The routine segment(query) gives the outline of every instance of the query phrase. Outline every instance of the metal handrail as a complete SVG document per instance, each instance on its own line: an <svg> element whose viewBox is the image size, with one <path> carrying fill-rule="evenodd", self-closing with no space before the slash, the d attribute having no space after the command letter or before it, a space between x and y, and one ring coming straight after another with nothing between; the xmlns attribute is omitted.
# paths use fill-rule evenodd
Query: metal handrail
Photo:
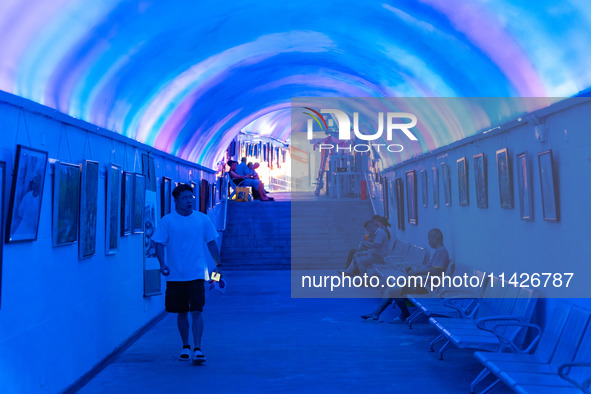
<svg viewBox="0 0 591 394"><path fill-rule="evenodd" d="M223 178L222 181L222 192L223 190L222 197L222 201L220 201L224 204L223 211L223 218L222 222L223 226L220 230L219 228L218 231L225 231L227 222L227 212L229 189L228 191L229 185L229 175L230 174L226 173Z"/></svg>
<svg viewBox="0 0 591 394"><path fill-rule="evenodd" d="M372 177L367 175L372 175L367 171L363 171L364 177L366 181L367 185L367 191L368 195L372 208L373 213L377 215L376 209L374 203L374 199L372 195L371 191L374 187Z"/></svg>

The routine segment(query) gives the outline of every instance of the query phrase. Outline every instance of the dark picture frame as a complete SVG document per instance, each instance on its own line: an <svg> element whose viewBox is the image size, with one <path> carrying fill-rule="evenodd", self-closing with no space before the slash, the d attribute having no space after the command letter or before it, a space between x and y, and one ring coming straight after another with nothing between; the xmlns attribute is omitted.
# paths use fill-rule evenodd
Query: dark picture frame
<svg viewBox="0 0 591 394"><path fill-rule="evenodd" d="M196 211L197 211L199 207L198 203L200 195L199 192L199 188L197 187L197 183L193 181L189 181L191 182L189 183L193 190L194 199L193 202L193 210Z"/></svg>
<svg viewBox="0 0 591 394"><path fill-rule="evenodd" d="M482 152L473 156L474 178L475 182L476 198L476 203L478 208L488 208L488 189L487 168L486 157Z"/></svg>
<svg viewBox="0 0 591 394"><path fill-rule="evenodd" d="M207 213L208 200L208 196L209 188L208 190L209 183L204 179L201 180L201 181L199 197L199 211L204 214Z"/></svg>
<svg viewBox="0 0 591 394"><path fill-rule="evenodd" d="M391 180L390 182L389 180L389 202L390 210L392 210L396 205L396 185L395 180ZM387 217L390 218L394 217L394 213L392 213L392 214Z"/></svg>
<svg viewBox="0 0 591 394"><path fill-rule="evenodd" d="M3 235L4 227L4 211L6 195L5 193L6 173L6 162L0 160L0 239L4 239L4 233ZM0 242L0 308L1 306L2 284L3 260L3 242Z"/></svg>
<svg viewBox="0 0 591 394"><path fill-rule="evenodd" d="M145 205L146 183L146 178L143 174L133 173L133 195L132 222L132 234L140 234L144 232L144 213Z"/></svg>
<svg viewBox="0 0 591 394"><path fill-rule="evenodd" d="M421 170L421 174L422 194L422 203L423 207L428 207L428 178L427 171L425 170Z"/></svg>
<svg viewBox="0 0 591 394"><path fill-rule="evenodd" d="M514 201L513 180L511 168L511 163L507 147L496 151L497 166L499 183L500 203L502 208L512 209L514 206Z"/></svg>
<svg viewBox="0 0 591 394"><path fill-rule="evenodd" d="M151 191L156 191L156 184L157 184L156 180L155 165L154 158L148 154L142 154L142 174L145 176L146 190Z"/></svg>
<svg viewBox="0 0 591 394"><path fill-rule="evenodd" d="M17 145L16 158L11 192L10 203L8 214L6 237L6 243L33 241L37 239L39 223L48 157L48 152L39 150L21 145Z"/></svg>
<svg viewBox="0 0 591 394"><path fill-rule="evenodd" d="M112 163L107 166L106 181L106 185L105 236L105 255L113 255L119 250L119 232L121 208L121 178L122 172L120 166Z"/></svg>
<svg viewBox="0 0 591 394"><path fill-rule="evenodd" d="M56 161L54 165L53 211L52 219L52 243L53 247L77 243L78 238L79 212L80 204L80 192L81 172L80 165L60 162Z"/></svg>
<svg viewBox="0 0 591 394"><path fill-rule="evenodd" d="M418 224L417 206L417 186L416 171L412 170L405 173L406 183L407 210L408 219L408 223L413 224Z"/></svg>
<svg viewBox="0 0 591 394"><path fill-rule="evenodd" d="M172 195L172 182L171 178L166 177L162 177L161 200L161 217L171 213Z"/></svg>
<svg viewBox="0 0 591 394"><path fill-rule="evenodd" d="M555 186L557 183L555 179L553 159L551 149L538 154L538 160L541 192L543 213L544 220L558 222L560 217L558 198L558 191Z"/></svg>
<svg viewBox="0 0 591 394"><path fill-rule="evenodd" d="M457 160L458 186L458 190L459 194L458 199L460 206L469 206L469 189L468 168L468 164L465 156Z"/></svg>
<svg viewBox="0 0 591 394"><path fill-rule="evenodd" d="M520 219L530 221L534 219L533 205L533 194L532 190L531 167L529 163L529 159L527 153L524 152L517 155L516 159L517 173L517 180L519 196L520 210Z"/></svg>
<svg viewBox="0 0 591 394"><path fill-rule="evenodd" d="M450 169L449 165L445 162L441 163L443 182L444 196L445 205L450 206L452 205L451 192L451 178Z"/></svg>
<svg viewBox="0 0 591 394"><path fill-rule="evenodd" d="M121 199L121 236L126 236L132 234L132 224L133 206L132 202L133 196L133 172L123 172L122 180Z"/></svg>
<svg viewBox="0 0 591 394"><path fill-rule="evenodd" d="M211 201L210 208L212 209L216 206L217 202L217 182L213 182L211 185Z"/></svg>
<svg viewBox="0 0 591 394"><path fill-rule="evenodd" d="M398 229L404 231L405 227L404 198L404 188L402 178L396 178L395 181L396 197L397 215L397 219Z"/></svg>
<svg viewBox="0 0 591 394"><path fill-rule="evenodd" d="M99 163L95 161L86 160L82 162L81 184L80 191L79 239L78 256L79 260L85 259L90 257L96 253L96 239L97 223L98 201Z"/></svg>
<svg viewBox="0 0 591 394"><path fill-rule="evenodd" d="M432 166L432 180L433 202L433 207L435 208L439 208L439 171L438 167L434 166L433 168Z"/></svg>
<svg viewBox="0 0 591 394"><path fill-rule="evenodd" d="M384 214L383 216L389 219L389 208L390 210L389 201L389 191L388 186L389 182L387 177L384 177L382 180L383 194Z"/></svg>

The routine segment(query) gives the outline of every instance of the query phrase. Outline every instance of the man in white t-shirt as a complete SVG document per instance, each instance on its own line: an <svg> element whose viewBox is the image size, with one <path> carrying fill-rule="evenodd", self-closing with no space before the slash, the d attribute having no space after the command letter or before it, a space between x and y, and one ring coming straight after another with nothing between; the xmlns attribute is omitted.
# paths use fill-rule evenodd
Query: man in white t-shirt
<svg viewBox="0 0 591 394"><path fill-rule="evenodd" d="M151 239L156 243L156 255L160 264L160 271L167 279L165 306L168 312L177 313L177 323L183 346L179 359L184 360L192 359L195 363L201 363L206 360L201 350L201 341L203 330L203 319L202 314L205 297L204 282L209 280L206 251L207 249L216 263L216 272L221 272L221 262L216 240L218 234L211 220L204 214L193 210L193 202L194 196L192 186L181 184L172 191L176 206L176 210L162 218ZM189 340L189 311L192 317L192 331L195 346L192 355ZM166 262L163 254L166 247Z"/></svg>

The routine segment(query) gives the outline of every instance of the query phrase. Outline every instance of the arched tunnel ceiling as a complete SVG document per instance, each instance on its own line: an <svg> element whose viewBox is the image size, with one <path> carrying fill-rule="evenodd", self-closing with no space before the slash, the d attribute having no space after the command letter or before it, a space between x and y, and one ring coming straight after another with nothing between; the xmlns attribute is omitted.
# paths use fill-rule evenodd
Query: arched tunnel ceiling
<svg viewBox="0 0 591 394"><path fill-rule="evenodd" d="M272 136L285 139L288 135L290 98L303 96L424 97L535 97L570 96L591 86L591 8L586 0L486 1L469 0L375 1L290 1L100 0L2 0L0 4L0 89L32 100L200 164L212 166L234 136L253 121L276 125ZM452 134L424 140L437 140L440 147L464 136ZM435 146L423 146L422 152Z"/></svg>

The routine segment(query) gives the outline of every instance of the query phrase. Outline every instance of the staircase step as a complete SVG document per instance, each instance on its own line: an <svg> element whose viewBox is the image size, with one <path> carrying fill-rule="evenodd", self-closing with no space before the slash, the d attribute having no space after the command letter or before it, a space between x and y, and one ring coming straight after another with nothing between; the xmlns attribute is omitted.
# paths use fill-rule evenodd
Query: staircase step
<svg viewBox="0 0 591 394"><path fill-rule="evenodd" d="M299 268L320 269L325 268L344 267L348 251L357 245L363 235L363 223L371 217L370 203L351 200L326 200L289 202L290 201L276 201L272 203L256 202L229 202L228 207L227 225L224 234L221 254L224 270L234 270L291 269L293 262Z"/></svg>

